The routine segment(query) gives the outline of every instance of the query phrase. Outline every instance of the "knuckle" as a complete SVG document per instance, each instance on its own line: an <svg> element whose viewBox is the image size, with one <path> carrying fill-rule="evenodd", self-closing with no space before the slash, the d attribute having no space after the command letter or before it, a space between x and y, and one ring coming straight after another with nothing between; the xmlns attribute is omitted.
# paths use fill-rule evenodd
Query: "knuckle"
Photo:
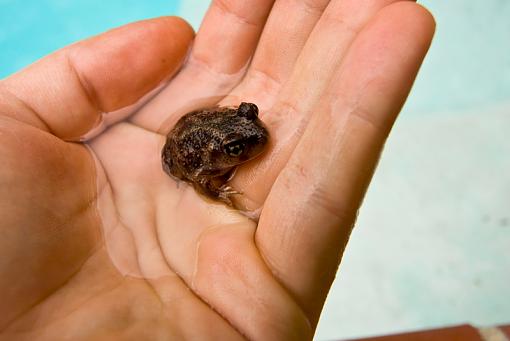
<svg viewBox="0 0 510 341"><path fill-rule="evenodd" d="M250 18L238 8L237 9L235 5L236 1L226 0L216 0L212 3L225 14L230 16L242 24L254 26L258 24Z"/></svg>

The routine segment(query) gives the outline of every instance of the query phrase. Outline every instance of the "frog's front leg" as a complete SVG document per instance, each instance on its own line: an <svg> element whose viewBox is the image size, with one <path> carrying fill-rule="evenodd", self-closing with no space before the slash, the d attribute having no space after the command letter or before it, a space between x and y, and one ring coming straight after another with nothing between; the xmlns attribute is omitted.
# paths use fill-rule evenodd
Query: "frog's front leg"
<svg viewBox="0 0 510 341"><path fill-rule="evenodd" d="M224 184L219 188L219 193L218 198L223 201L227 203L231 206L233 206L230 197L235 195L239 195L243 193L233 189L231 186Z"/></svg>
<svg viewBox="0 0 510 341"><path fill-rule="evenodd" d="M231 198L234 195L242 194L241 192L237 191L230 186L217 179L204 177L199 180L200 181L195 182L195 186L198 191L203 194L214 199L217 199L233 207L233 204Z"/></svg>

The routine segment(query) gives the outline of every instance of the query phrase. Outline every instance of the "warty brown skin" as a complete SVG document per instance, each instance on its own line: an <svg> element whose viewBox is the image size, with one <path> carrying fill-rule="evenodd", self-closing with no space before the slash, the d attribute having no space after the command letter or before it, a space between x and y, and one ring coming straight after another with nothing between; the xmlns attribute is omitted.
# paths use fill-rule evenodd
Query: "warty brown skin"
<svg viewBox="0 0 510 341"><path fill-rule="evenodd" d="M198 192L208 197L222 201L232 206L231 196L239 193L227 185L235 169L239 165L260 155L267 144L269 137L268 131L258 116L258 109L255 104L242 102L238 107L215 107L197 110L184 115L167 135L167 139L162 152L162 162L164 171L174 178L185 181L193 185Z"/></svg>

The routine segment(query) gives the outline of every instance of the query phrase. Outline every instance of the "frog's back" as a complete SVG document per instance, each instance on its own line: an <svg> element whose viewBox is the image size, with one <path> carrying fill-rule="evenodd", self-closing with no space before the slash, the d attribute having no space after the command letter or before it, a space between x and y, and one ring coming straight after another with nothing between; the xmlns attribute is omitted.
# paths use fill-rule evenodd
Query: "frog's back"
<svg viewBox="0 0 510 341"><path fill-rule="evenodd" d="M162 153L164 171L178 179L194 181L193 175L204 166L208 159L207 155L213 150L219 149L223 138L222 127L225 123L225 116L229 114L235 114L235 109L227 108L214 108L193 111L183 116L168 135L165 146Z"/></svg>

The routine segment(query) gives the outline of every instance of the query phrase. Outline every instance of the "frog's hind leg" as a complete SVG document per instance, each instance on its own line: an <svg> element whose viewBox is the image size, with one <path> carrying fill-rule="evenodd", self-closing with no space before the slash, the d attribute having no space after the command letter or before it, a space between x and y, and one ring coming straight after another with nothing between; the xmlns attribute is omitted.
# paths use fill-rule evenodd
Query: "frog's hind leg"
<svg viewBox="0 0 510 341"><path fill-rule="evenodd" d="M180 175L181 175L181 173L177 166L173 163L171 158L164 159L163 157L162 167L163 171L172 179L175 180L176 186L177 190L178 189L183 179Z"/></svg>

